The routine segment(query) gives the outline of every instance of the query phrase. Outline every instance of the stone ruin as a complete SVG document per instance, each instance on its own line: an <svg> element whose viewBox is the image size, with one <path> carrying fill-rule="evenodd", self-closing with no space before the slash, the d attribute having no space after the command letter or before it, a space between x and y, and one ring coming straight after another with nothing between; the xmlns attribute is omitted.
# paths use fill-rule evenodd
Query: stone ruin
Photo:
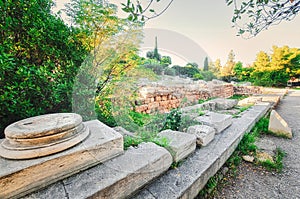
<svg viewBox="0 0 300 199"><path fill-rule="evenodd" d="M146 185L163 174L180 177L183 173L179 175L173 175L174 170L168 170L173 162L179 162L191 156L199 160L193 161L191 165L187 162L187 167L191 167L192 171L202 168L202 164L206 169L192 176L196 178L191 180L192 185L184 186L192 189L186 192L190 198L196 195L211 175L211 167L214 173L230 155L230 151L238 144L227 144L226 139L233 143L238 142L240 136L252 126L270 108L269 104L263 104L246 113L241 119L242 125L235 123L236 119L229 115L214 112L218 110L230 109L237 104L237 100L227 100L218 98L206 103L181 108L183 114L190 115L192 120L198 124L189 127L183 132L168 130L160 132L157 136L167 138L169 142L165 149L153 143L143 143L136 147L131 147L124 152L123 145L123 136L135 136L130 132L125 132L121 127L113 129L97 120L82 122L81 116L73 113L65 113L44 115L26 119L12 124L6 128L5 133L6 138L0 141L0 198L88 198L92 197L105 198L122 198L131 196ZM180 88L190 94L191 99L198 100L199 94L208 97L220 95L223 89L227 94L222 93L222 96L232 95L234 90L226 92L226 87L232 89L232 85L214 83L212 87L205 83L197 82L203 84L199 92L193 94L191 87L199 88L199 84L187 88ZM169 100L179 92L175 88L171 93L153 97L158 103ZM215 91L215 95L202 89L203 85ZM143 190L136 198L143 198L148 195ZM197 114L199 109L207 110L204 115ZM151 192L151 194L160 195L164 193L163 189L161 192ZM172 195L167 195L162 198L179 198ZM226 148L221 147L226 142ZM164 107L165 111L171 107ZM219 157L221 153L225 157ZM150 99L149 104L154 102ZM157 183L163 182L158 179ZM184 173L186 168L182 167ZM238 136L232 134L236 132ZM197 182L201 180L201 185ZM173 181L164 181L168 183Z"/></svg>
<svg viewBox="0 0 300 199"><path fill-rule="evenodd" d="M117 128L113 129L96 120L86 122L82 122L81 116L73 113L62 113L43 115L22 120L9 125L5 130L5 139L1 140L0 155L0 163L1 167L0 176L0 198L18 198L52 184L60 180L64 181L75 174L82 175L81 181L91 180L91 176L84 172L90 172L89 168L97 165L99 174L102 180L98 179L93 180L103 182L103 185L95 187L91 184L90 186L97 190L97 194L104 197L108 194L113 194L114 198L121 198L132 193L121 184L116 187L105 185L108 183L116 184L114 176L111 183L109 175L117 175L120 181L130 178L128 175L139 174L139 178L131 182L134 189L139 189L146 183L156 178L163 173L171 166L172 162L177 162L181 161L195 151L197 146L206 146L214 139L215 135L219 133L232 124L231 116L209 112L205 115L194 118L194 121L198 121L198 125L190 127L187 132L182 132L166 130L159 133L158 137L168 138L169 144L165 149L152 143L147 143L140 145L137 149L129 148L123 156L123 136L117 131L121 131L124 136L135 136L129 132L124 133L123 128ZM74 187L78 183L75 179L68 182L67 184L75 184L70 187L65 187L70 195L74 194L74 198L85 198L91 193L81 193ZM215 107L231 108L237 103L232 103L232 100L215 100ZM185 109L185 113L191 113L197 106ZM108 172L106 174L100 173L104 171ZM103 176L108 176L108 181ZM127 174L124 177L123 171ZM142 159L142 163L137 163ZM36 198L31 195L30 198ZM37 198L42 197L39 194ZM91 183L95 183L92 179Z"/></svg>
<svg viewBox="0 0 300 199"><path fill-rule="evenodd" d="M56 153L72 147L85 139L89 134L89 129L86 125L82 123L82 119L80 115L71 113L61 113L59 114L52 114L33 117L16 122L8 126L5 130L5 135L6 139L0 144L0 156L10 159L27 159L40 157Z"/></svg>
<svg viewBox="0 0 300 199"><path fill-rule="evenodd" d="M171 109L190 105L195 104L200 100L205 100L209 98L228 98L234 95L234 94L243 95L261 94L263 88L254 86L244 85L235 85L221 81L217 80L206 82L201 80L197 81L176 77L163 76L162 80L155 82L150 82L143 79L139 85L138 98L135 102L135 111L143 113L161 112L164 113L169 112Z"/></svg>
<svg viewBox="0 0 300 199"><path fill-rule="evenodd" d="M5 139L1 140L0 155L0 198L18 198L60 180L119 155L123 153L123 137L115 131L97 120L83 122L80 115L72 113L59 113L55 114L51 114L34 117L19 121L8 126L5 130Z"/></svg>

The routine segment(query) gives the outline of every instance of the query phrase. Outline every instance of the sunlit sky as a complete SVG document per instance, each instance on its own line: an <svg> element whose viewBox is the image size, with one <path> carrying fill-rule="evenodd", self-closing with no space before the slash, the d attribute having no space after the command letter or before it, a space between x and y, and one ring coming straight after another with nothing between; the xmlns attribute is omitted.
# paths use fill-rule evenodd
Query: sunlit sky
<svg viewBox="0 0 300 199"><path fill-rule="evenodd" d="M232 28L231 19L233 11L231 7L226 6L225 0L219 0L215 1L209 0L174 0L174 1L166 12L160 16L147 22L145 28L152 29L163 29L177 33L187 38L197 44L207 53L211 60L221 59L222 64L225 64L229 51L233 50L236 56L236 61L240 61L246 64L251 64L255 59L256 54L261 50L270 53L273 45L281 46L286 45L290 47L300 47L300 16L297 16L293 21L287 22L282 22L281 24L271 27L267 30L262 32L257 36L250 39L246 39L236 36L237 30ZM193 48L189 50L190 45L183 45L175 39L167 41L173 44L171 45L176 45L177 41L181 49L186 49L186 52L190 52L195 53ZM57 0L57 7L60 8L68 0ZM168 51L174 52L174 54L181 54L177 50L171 49L165 49ZM126 0L115 0L114 3L119 4L122 2L126 2ZM160 35L157 35L160 44L161 40ZM154 46L154 38L147 38L153 41ZM187 57L184 53L181 57ZM195 60L187 60L192 62ZM204 63L199 63L197 64L201 65Z"/></svg>

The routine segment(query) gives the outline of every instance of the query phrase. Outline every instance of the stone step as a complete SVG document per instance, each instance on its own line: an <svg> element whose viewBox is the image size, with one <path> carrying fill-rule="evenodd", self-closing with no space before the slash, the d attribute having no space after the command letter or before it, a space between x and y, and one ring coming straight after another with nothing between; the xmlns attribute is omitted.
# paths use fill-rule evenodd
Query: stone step
<svg viewBox="0 0 300 199"><path fill-rule="evenodd" d="M131 147L123 154L113 159L65 179L49 186L44 189L23 197L28 199L49 198L57 199L66 198L78 199L91 198L106 198L108 199L113 198L115 199L128 197L162 174L169 168L172 163L172 156L167 150L152 143L142 143L136 148Z"/></svg>
<svg viewBox="0 0 300 199"><path fill-rule="evenodd" d="M191 126L187 129L187 133L192 134L194 134L197 138L197 145L201 146L205 146L207 145L214 139L216 130L212 127L205 125L193 125L195 126Z"/></svg>
<svg viewBox="0 0 300 199"><path fill-rule="evenodd" d="M171 154L174 162L178 162L185 158L193 152L195 151L196 147L196 136L192 134L188 134L183 132L168 130L164 130L157 135L160 137L165 137L169 142L167 148Z"/></svg>
<svg viewBox="0 0 300 199"><path fill-rule="evenodd" d="M221 132L225 129L232 124L232 116L230 115L222 114L213 112L209 112L202 116L200 116L194 119L195 121L205 125L211 126L211 127L215 128L217 134Z"/></svg>
<svg viewBox="0 0 300 199"><path fill-rule="evenodd" d="M155 181L147 186L133 197L135 199L155 199L159 198L167 199L186 198L191 199L196 197L201 189L203 188L209 179L211 177L217 172L230 156L238 145L244 134L246 132L250 131L251 129L260 118L265 115L270 108L270 103L261 103L263 104L258 104L246 111L244 113L240 118L233 119L233 124L226 129L221 134L217 134L212 142L205 147L199 148L186 159L181 166L175 169L168 170L167 172Z"/></svg>
<svg viewBox="0 0 300 199"><path fill-rule="evenodd" d="M97 120L85 122L84 123L90 130L90 134L84 141L77 145L62 152L40 158L24 160L14 160L2 158L0 156L0 198L18 198L62 179L100 163L106 161L123 153L123 138L120 134Z"/></svg>

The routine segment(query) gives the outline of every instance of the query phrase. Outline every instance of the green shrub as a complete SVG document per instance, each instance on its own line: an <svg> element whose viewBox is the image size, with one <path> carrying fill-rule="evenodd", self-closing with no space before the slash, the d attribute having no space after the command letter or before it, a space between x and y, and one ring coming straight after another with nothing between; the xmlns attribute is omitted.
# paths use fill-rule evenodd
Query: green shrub
<svg viewBox="0 0 300 199"><path fill-rule="evenodd" d="M169 114L168 114L164 123L164 125L162 129L163 130L169 129L177 131L177 129L178 131L181 123L181 113L178 109L174 109L172 110L171 110Z"/></svg>
<svg viewBox="0 0 300 199"><path fill-rule="evenodd" d="M167 75L172 76L176 76L176 71L172 68L167 68L169 67L165 68L164 74Z"/></svg>
<svg viewBox="0 0 300 199"><path fill-rule="evenodd" d="M82 61L88 53L83 44L77 38L78 29L67 27L59 17L52 15L50 9L53 1L48 0L38 0L36 1L5 1L1 3L0 12L0 63L1 67L0 80L0 137L3 137L3 129L9 124L13 122L24 118L47 113L56 112L64 112L71 111L71 99L73 83L74 78Z"/></svg>

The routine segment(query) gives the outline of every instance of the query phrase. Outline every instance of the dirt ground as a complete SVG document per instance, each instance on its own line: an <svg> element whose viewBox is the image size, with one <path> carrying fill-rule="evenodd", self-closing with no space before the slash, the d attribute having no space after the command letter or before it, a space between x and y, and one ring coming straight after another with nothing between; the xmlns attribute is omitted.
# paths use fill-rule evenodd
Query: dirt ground
<svg viewBox="0 0 300 199"><path fill-rule="evenodd" d="M293 133L293 138L291 139L279 138L271 136L266 136L272 141L281 149L287 153L283 160L284 167L281 173L269 172L261 168L248 163L243 162L238 168L237 177L229 180L228 184L223 187L222 189L217 191L215 198L218 199L239 199L243 198L248 199L300 199L300 90L289 90L288 95L283 98L277 107L276 110L286 121L292 129Z"/></svg>

